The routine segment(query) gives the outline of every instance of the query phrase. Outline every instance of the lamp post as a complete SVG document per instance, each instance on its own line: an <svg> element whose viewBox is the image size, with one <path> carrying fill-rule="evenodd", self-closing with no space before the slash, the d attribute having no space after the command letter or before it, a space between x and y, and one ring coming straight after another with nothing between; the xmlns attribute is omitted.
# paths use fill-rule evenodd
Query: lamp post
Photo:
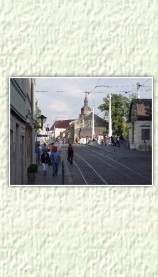
<svg viewBox="0 0 158 277"><path fill-rule="evenodd" d="M46 121L47 117L46 117L43 115L42 115L37 118L41 119L41 127L39 128L43 129L43 125Z"/></svg>
<svg viewBox="0 0 158 277"><path fill-rule="evenodd" d="M47 117L46 117L43 115L42 115L37 118L39 118L41 122L41 126L40 127L42 131L43 129L43 125L46 121ZM37 144L37 137L44 137L45 135L40 134L36 134L36 146Z"/></svg>

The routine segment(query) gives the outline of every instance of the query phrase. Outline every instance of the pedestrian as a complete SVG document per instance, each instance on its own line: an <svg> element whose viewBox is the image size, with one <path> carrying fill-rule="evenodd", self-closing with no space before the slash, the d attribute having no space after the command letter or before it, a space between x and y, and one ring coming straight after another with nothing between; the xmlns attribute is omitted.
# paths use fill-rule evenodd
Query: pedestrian
<svg viewBox="0 0 158 277"><path fill-rule="evenodd" d="M108 138L109 137L105 136L104 141L105 145L109 144L108 143Z"/></svg>
<svg viewBox="0 0 158 277"><path fill-rule="evenodd" d="M56 146L55 147L54 142L52 142L51 145L51 152L55 152Z"/></svg>
<svg viewBox="0 0 158 277"><path fill-rule="evenodd" d="M118 145L117 144L117 137L115 135L113 139L114 143L114 146Z"/></svg>
<svg viewBox="0 0 158 277"><path fill-rule="evenodd" d="M44 151L41 156L41 161L43 169L43 176L46 176L47 170L48 170L49 156L47 149L44 149Z"/></svg>
<svg viewBox="0 0 158 277"><path fill-rule="evenodd" d="M111 138L111 145L114 146L114 139L112 135Z"/></svg>
<svg viewBox="0 0 158 277"><path fill-rule="evenodd" d="M62 140L59 140L58 143L58 149L60 149L61 151L62 145Z"/></svg>
<svg viewBox="0 0 158 277"><path fill-rule="evenodd" d="M57 148L55 145L54 149L55 150L51 152L51 156L53 168L52 175L54 176L58 174L58 167L60 156L59 152L57 152Z"/></svg>
<svg viewBox="0 0 158 277"><path fill-rule="evenodd" d="M38 162L38 166L40 162L40 153L41 151L39 145L37 145L35 149L36 157L36 161Z"/></svg>
<svg viewBox="0 0 158 277"><path fill-rule="evenodd" d="M74 152L73 148L71 144L69 144L68 151L68 158L67 158L70 164L72 165L73 163Z"/></svg>
<svg viewBox="0 0 158 277"><path fill-rule="evenodd" d="M119 141L120 147L122 147L124 142L124 138L122 134L119 136Z"/></svg>
<svg viewBox="0 0 158 277"><path fill-rule="evenodd" d="M45 152L43 151L48 149L49 148L45 145L47 144L45 142L42 147L42 152Z"/></svg>

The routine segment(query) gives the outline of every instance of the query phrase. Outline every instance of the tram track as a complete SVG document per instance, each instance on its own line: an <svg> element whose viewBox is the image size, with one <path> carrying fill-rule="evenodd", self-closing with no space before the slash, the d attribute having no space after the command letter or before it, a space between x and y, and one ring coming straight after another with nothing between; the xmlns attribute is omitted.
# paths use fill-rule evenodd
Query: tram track
<svg viewBox="0 0 158 277"><path fill-rule="evenodd" d="M114 165L110 164L99 157L95 157L97 156L91 153L88 154L95 158L95 160L96 164L98 159L99 160L105 165L106 165L106 172L104 169L104 173L106 176L107 177L106 173L107 171L107 167L108 167L112 168L115 173L117 172L118 175L122 174L121 175L123 179L125 177L127 181L133 184L134 184L138 183L134 180L134 178L129 175L130 174L121 171L120 173L120 169L116 166L112 166ZM94 172L96 174L99 176L101 182L100 183L100 184L104 184L109 185L110 183L106 180L105 182L105 177L100 175L98 171L92 167L93 166L89 164L84 158L77 154L76 153L77 157L78 157L88 165ZM86 179L86 178L83 174L83 173L75 161L75 165L79 168L78 169L82 175L83 179L84 177L84 182ZM87 181L86 184L88 184ZM127 170L125 171L127 172Z"/></svg>
<svg viewBox="0 0 158 277"><path fill-rule="evenodd" d="M119 165L125 169L126 170L130 171L135 174L141 177L142 178L147 179L145 180L150 180L151 182L150 178L147 177L134 170L119 162L114 159L103 154L97 152L93 150L91 151L98 155L102 156L110 160L118 165ZM114 167L116 170L118 169Z"/></svg>
<svg viewBox="0 0 158 277"><path fill-rule="evenodd" d="M103 183L107 185L108 184L102 176L96 171L92 165L89 165L91 164L84 159L84 158L77 154L75 155L78 157L83 161L89 166L92 171L93 169L93 171L100 179Z"/></svg>
<svg viewBox="0 0 158 277"><path fill-rule="evenodd" d="M142 184L145 185L150 185L151 179L145 176L126 165L118 161L119 156L117 155L114 157L110 151L106 152L106 154L100 152L95 150L88 151L87 149L79 149L75 148L75 155L74 162L72 168L70 165L70 170L75 184L77 184L88 185L138 185ZM140 184L139 183L140 180Z"/></svg>

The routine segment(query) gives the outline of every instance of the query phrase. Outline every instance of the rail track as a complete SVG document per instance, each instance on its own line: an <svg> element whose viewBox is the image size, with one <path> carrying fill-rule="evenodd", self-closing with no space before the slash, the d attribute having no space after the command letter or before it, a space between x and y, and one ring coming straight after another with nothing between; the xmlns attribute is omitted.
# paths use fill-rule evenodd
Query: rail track
<svg viewBox="0 0 158 277"><path fill-rule="evenodd" d="M93 149L88 149L84 148L82 152L76 148L75 153L74 163L72 167L70 166L71 173L73 177L74 184L87 185L105 185L103 186L110 185L148 185L151 183L151 179L147 177L142 174L137 170L135 170L127 165L120 162L116 159L116 155L108 150L103 152L104 151L100 151Z"/></svg>

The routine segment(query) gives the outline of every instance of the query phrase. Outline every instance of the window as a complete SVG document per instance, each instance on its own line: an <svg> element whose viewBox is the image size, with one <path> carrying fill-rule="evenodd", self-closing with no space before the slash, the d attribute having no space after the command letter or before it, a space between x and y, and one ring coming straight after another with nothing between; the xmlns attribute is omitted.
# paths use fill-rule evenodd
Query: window
<svg viewBox="0 0 158 277"><path fill-rule="evenodd" d="M147 129L142 129L141 132L141 140L150 140L150 129L149 128Z"/></svg>

